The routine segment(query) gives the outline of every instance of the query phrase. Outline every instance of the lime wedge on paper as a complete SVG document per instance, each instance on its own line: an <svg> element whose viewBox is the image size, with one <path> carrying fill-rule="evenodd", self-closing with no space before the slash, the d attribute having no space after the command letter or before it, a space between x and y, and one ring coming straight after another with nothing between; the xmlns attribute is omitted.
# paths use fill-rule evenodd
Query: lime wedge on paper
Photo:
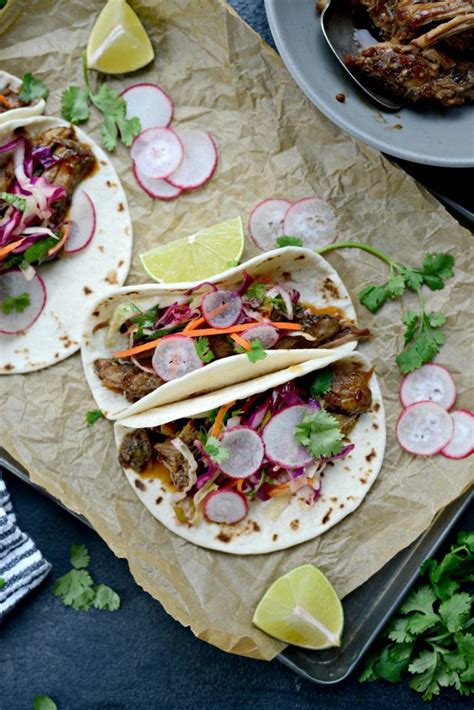
<svg viewBox="0 0 474 710"><path fill-rule="evenodd" d="M155 281L167 283L181 282L202 281L227 269L237 264L242 254L244 246L244 234L242 220L238 217L199 231L187 237L179 239L155 248L140 255L141 262L148 275Z"/></svg>
<svg viewBox="0 0 474 710"><path fill-rule="evenodd" d="M319 569L310 564L306 564L292 570L275 581L263 596L256 609L253 619L253 623L268 634L284 642L311 649L319 650L340 645L344 620L342 605L331 583Z"/></svg>
<svg viewBox="0 0 474 710"><path fill-rule="evenodd" d="M87 48L87 64L89 68L105 73L114 74L132 72L146 65L154 59L154 52L149 38L137 15L125 0L108 0L97 19L88 41Z"/></svg>

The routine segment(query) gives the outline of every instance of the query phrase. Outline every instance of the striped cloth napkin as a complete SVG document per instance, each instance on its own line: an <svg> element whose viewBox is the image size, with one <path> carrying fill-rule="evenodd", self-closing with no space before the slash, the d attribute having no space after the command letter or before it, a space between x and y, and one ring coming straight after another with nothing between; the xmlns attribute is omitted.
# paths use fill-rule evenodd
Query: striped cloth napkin
<svg viewBox="0 0 474 710"><path fill-rule="evenodd" d="M16 519L9 496L2 478L0 477L0 579L4 579L4 583L0 582L0 619L20 601L31 590L41 583L51 569L51 565L42 555L33 542L16 524Z"/></svg>

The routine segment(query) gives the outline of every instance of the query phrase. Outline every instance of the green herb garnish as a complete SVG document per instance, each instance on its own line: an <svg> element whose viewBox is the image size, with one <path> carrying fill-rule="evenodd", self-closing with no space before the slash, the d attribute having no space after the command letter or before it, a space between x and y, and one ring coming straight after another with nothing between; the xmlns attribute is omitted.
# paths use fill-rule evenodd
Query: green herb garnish
<svg viewBox="0 0 474 710"><path fill-rule="evenodd" d="M90 556L88 551L85 545L81 544L77 545L73 544L70 550L70 561L72 566L76 569L83 569L88 567L90 562Z"/></svg>
<svg viewBox="0 0 474 710"><path fill-rule="evenodd" d="M247 356L250 362L254 363L267 357L267 354L260 340L256 338L249 341L251 346L250 350L242 350Z"/></svg>
<svg viewBox="0 0 474 710"><path fill-rule="evenodd" d="M445 280L453 276L454 257L447 253L428 253L424 258L421 268L409 267L391 258L375 248L355 242L347 242L325 246L319 250L320 255L336 249L347 248L357 248L372 254L386 263L390 269L390 278L385 283L369 285L359 293L359 301L374 315L389 300L399 298L407 289L416 292L419 302L419 310L405 312L401 318L406 327L403 351L397 355L396 361L401 371L405 374L414 370L433 359L438 352L445 339L444 333L440 330L446 319L442 313L426 312L422 288L423 284L431 290L439 290L444 288Z"/></svg>
<svg viewBox="0 0 474 710"><path fill-rule="evenodd" d="M89 427L92 427L99 419L104 418L104 416L101 410L89 410L86 414L86 420Z"/></svg>
<svg viewBox="0 0 474 710"><path fill-rule="evenodd" d="M53 588L53 594L61 599L66 606L71 606L74 610L87 611L93 606L98 609L113 611L120 607L120 596L105 584L95 585L91 576L86 569L90 562L90 556L87 549L84 545L71 545L70 560L73 569L55 581Z"/></svg>
<svg viewBox="0 0 474 710"><path fill-rule="evenodd" d="M276 247L281 248L288 246L292 246L303 247L303 241L301 238L289 236L281 236L276 239Z"/></svg>
<svg viewBox="0 0 474 710"><path fill-rule="evenodd" d="M306 413L301 423L297 424L295 428L295 438L300 444L304 445L315 458L326 458L338 454L342 449L342 434L337 420L327 412L323 410L318 410L312 413Z"/></svg>
<svg viewBox="0 0 474 710"><path fill-rule="evenodd" d="M0 311L6 315L10 315L14 311L20 313L24 312L31 304L31 298L28 292L24 292L16 296L7 296L4 300L0 302Z"/></svg>
<svg viewBox="0 0 474 710"><path fill-rule="evenodd" d="M228 450L223 443L213 436L209 436L205 445L204 444L204 449L211 458L215 463L220 464L227 460L230 454Z"/></svg>
<svg viewBox="0 0 474 710"><path fill-rule="evenodd" d="M44 695L37 695L34 699L33 706L33 710L57 710L57 706L55 702L48 696Z"/></svg>
<svg viewBox="0 0 474 710"><path fill-rule="evenodd" d="M120 597L112 588L104 584L100 584L94 587L95 597L94 595L93 604L94 608L101 610L114 611L120 609Z"/></svg>
<svg viewBox="0 0 474 710"><path fill-rule="evenodd" d="M256 281L249 286L250 287L246 290L245 295L246 299L251 300L258 300L260 303L264 301L266 297L266 284Z"/></svg>
<svg viewBox="0 0 474 710"><path fill-rule="evenodd" d="M196 352L198 356L203 362L208 363L215 359L215 356L209 346L209 339L206 337L200 337L195 340L195 344Z"/></svg>
<svg viewBox="0 0 474 710"><path fill-rule="evenodd" d="M27 206L27 202L26 198L19 195L14 194L6 192L0 192L0 199L6 202L22 212L25 212Z"/></svg>
<svg viewBox="0 0 474 710"><path fill-rule="evenodd" d="M19 96L20 100L26 103L30 103L40 98L47 99L49 92L48 88L44 82L36 78L29 72L24 74L22 82L22 87Z"/></svg>
<svg viewBox="0 0 474 710"><path fill-rule="evenodd" d="M322 370L318 371L311 385L310 390L311 397L317 399L323 396L328 392L331 387L333 380L333 371L329 368L323 368Z"/></svg>
<svg viewBox="0 0 474 710"><path fill-rule="evenodd" d="M4 587L6 585L6 581L2 578L0 578L0 589Z"/></svg>
<svg viewBox="0 0 474 710"><path fill-rule="evenodd" d="M63 93L61 101L61 112L63 117L72 123L77 124L87 121L90 115L90 102L103 114L103 120L100 129L102 141L107 150L111 151L115 150L119 138L126 147L130 146L134 137L140 133L141 129L140 120L136 117L126 118L127 107L125 101L116 89L106 84L100 84L95 92L92 90L89 80L85 51L83 57L83 74L86 88L71 86Z"/></svg>
<svg viewBox="0 0 474 710"><path fill-rule="evenodd" d="M421 694L424 700L430 700L440 693L441 688L452 686L462 695L470 695L474 690L474 620L471 615L472 595L468 592L474 578L474 532L460 532L457 538L457 542L439 562L433 559L427 560L420 569L421 583L408 597L384 634L390 640L384 642L385 646L372 654L360 678L360 682L384 679L394 683L402 681L402 674L411 673L410 687Z"/></svg>

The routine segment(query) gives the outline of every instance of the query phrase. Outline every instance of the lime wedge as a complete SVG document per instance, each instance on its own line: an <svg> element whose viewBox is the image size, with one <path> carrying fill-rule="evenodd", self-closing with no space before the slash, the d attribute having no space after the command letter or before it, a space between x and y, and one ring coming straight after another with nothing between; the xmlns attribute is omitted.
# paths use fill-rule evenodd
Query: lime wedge
<svg viewBox="0 0 474 710"><path fill-rule="evenodd" d="M213 226L181 239L175 240L165 245L155 248L140 255L141 262L146 272L153 280L165 283L202 281L227 269L237 264L242 254L244 246L244 234L242 220L238 217Z"/></svg>
<svg viewBox="0 0 474 710"><path fill-rule="evenodd" d="M97 19L88 41L87 48L87 64L89 68L105 73L114 74L132 72L146 65L154 59L154 52L149 38L142 24L134 11L125 0L108 0Z"/></svg>
<svg viewBox="0 0 474 710"><path fill-rule="evenodd" d="M319 650L340 645L344 620L342 606L332 585L323 573L312 565L306 564L292 570L275 581L263 596L256 609L253 619L253 623L268 634L282 641L306 648Z"/></svg>

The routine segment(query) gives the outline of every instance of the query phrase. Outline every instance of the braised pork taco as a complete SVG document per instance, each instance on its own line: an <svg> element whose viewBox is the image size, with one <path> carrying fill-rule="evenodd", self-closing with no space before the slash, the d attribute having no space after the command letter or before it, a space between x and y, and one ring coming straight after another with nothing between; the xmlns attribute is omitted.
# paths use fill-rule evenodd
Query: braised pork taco
<svg viewBox="0 0 474 710"><path fill-rule="evenodd" d="M0 127L0 374L21 373L39 369L60 361L78 349L82 315L89 302L124 282L129 268L132 244L132 229L126 198L116 173L107 156L83 131L57 118L43 117L11 121Z"/></svg>
<svg viewBox="0 0 474 710"><path fill-rule="evenodd" d="M350 342L354 348L358 339L369 335L369 331L360 329L355 325L355 312L346 288L333 268L323 259L309 250L289 247L260 255L201 284L147 285L122 289L94 304L85 322L82 344L82 356L86 376L97 404L107 417L114 419L250 379L325 354L326 350Z"/></svg>
<svg viewBox="0 0 474 710"><path fill-rule="evenodd" d="M23 86L24 82L17 77L4 71L0 71L0 126L4 123L11 120L23 119L43 114L46 106L44 99L37 95L38 91L24 90ZM32 79L31 75L26 75L27 81Z"/></svg>
<svg viewBox="0 0 474 710"><path fill-rule="evenodd" d="M200 546L236 554L257 554L283 549L314 538L323 533L359 506L380 471L385 448L385 424L381 394L373 369L364 357L357 353L349 353L347 344L340 351L210 394L132 416L114 424L120 464L137 495L156 519L176 534Z"/></svg>

